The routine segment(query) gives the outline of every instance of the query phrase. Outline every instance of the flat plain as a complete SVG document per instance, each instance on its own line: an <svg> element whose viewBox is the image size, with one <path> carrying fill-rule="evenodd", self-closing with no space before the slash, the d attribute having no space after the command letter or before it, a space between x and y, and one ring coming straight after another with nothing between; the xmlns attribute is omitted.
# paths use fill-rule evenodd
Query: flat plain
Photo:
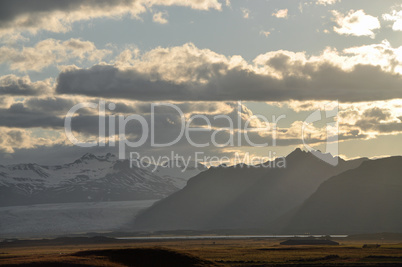
<svg viewBox="0 0 402 267"><path fill-rule="evenodd" d="M154 266L402 266L402 243L398 241L377 240L336 240L341 244L337 246L285 246L278 244L284 239L270 239L212 240L206 239L204 240L143 241L132 241L100 242L89 244L66 244L33 242L27 243L2 243L0 250L0 265L9 266ZM368 248L363 248L363 244L369 244Z"/></svg>

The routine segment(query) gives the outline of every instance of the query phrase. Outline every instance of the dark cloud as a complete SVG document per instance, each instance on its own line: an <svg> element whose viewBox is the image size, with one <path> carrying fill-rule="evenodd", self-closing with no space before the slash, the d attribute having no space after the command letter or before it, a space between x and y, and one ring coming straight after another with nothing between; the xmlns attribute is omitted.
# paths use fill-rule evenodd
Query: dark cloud
<svg viewBox="0 0 402 267"><path fill-rule="evenodd" d="M191 142L203 144L212 149L215 141L219 145L239 147L249 147L255 144L265 144L272 145L274 141L269 132L272 128L258 129L249 124L248 129L253 129L246 134L238 135L238 122L240 122L240 130L244 130L246 120L253 115L247 108L243 107L239 110L235 109L235 104L231 104L224 114L232 121L234 128L231 134L229 129L231 125L227 119L220 118L216 119L210 114L204 114L205 118L211 122L212 129L205 131L191 131L189 135L190 141L184 134L172 147L192 150L199 147L194 147ZM64 112L75 102L64 99L54 98L44 98L38 99L32 98L23 103L16 103L7 108L0 109L0 126L12 128L38 128L64 130ZM171 108L162 106L156 108L153 114L149 111L140 115L145 119L149 130L154 129L154 140L156 144L168 144L179 137L184 126L179 113ZM92 140L99 135L99 119L105 121L106 136L109 136L109 127L113 128L115 134L120 134L119 123L120 118L116 116L115 125L109 125L109 117L99 117L96 109L93 114L84 109L76 113L72 120L71 129L81 142ZM143 134L142 125L136 120L131 120L125 125L124 133L130 142L137 142ZM276 145L280 146L297 145L302 144L301 137L290 135L285 131L280 131L277 136ZM201 126L206 126L204 119L197 119L190 124L191 129ZM147 141L140 148L154 150L151 144L151 131L147 136ZM214 106L210 103L199 103L193 107L200 110L204 106ZM325 141L319 138L309 138L308 142L313 144ZM151 104L141 103L138 108L144 110ZM343 138L360 138L361 136L348 135ZM187 104L179 104L179 108L189 108ZM133 106L133 111L137 108ZM216 132L217 128L221 131Z"/></svg>
<svg viewBox="0 0 402 267"><path fill-rule="evenodd" d="M398 133L402 132L402 122L391 122L379 123L378 120L374 119L363 119L356 122L355 125L365 132L373 131L378 132L383 134L386 133Z"/></svg>
<svg viewBox="0 0 402 267"><path fill-rule="evenodd" d="M221 4L215 0L206 0L190 1L186 0L178 1L170 1L158 0L154 1L140 0L115 0L111 1L105 0L74 0L62 1L40 0L31 0L27 1L21 0L2 0L0 3L0 33L10 33L14 31L30 31L35 33L39 30L46 30L54 32L64 32L70 30L71 23L75 21L86 20L102 17L118 17L127 14L135 17L144 12L150 7L157 5L172 6L170 5L187 6L196 9L206 10L211 9L221 9Z"/></svg>
<svg viewBox="0 0 402 267"><path fill-rule="evenodd" d="M32 111L36 112L40 112L55 115L65 115L77 102L71 99L59 98L47 97L49 98L31 98L26 101L25 101L24 105Z"/></svg>
<svg viewBox="0 0 402 267"><path fill-rule="evenodd" d="M63 12L67 13L80 10L84 8L90 8L93 10L102 10L109 11L115 8L121 8L126 7L127 9L126 14L130 11L129 9L136 3L152 5L152 1L128 0L73 0L63 1L41 0L31 0L27 1L23 0L2 0L0 3L0 25L5 25L9 22L15 21L20 15L28 15L32 24L41 17L48 13L56 12ZM181 4L178 0L176 4L181 5L186 5L201 9L212 8L219 8L219 4L215 1L202 0L194 1L196 3L188 3L184 0ZM162 3L165 1L155 1L156 4L171 5L168 3ZM140 10L136 12L142 12Z"/></svg>
<svg viewBox="0 0 402 267"><path fill-rule="evenodd" d="M0 28L12 28L16 26L20 28L30 28L43 26L47 19L52 16L52 13L59 12L66 14L76 11L79 11L84 8L90 8L93 10L110 10L117 6L122 5L128 6L135 1L115 0L116 1L98 0L76 0L62 1L40 0L32 0L28 1L20 0L2 0L0 3ZM25 16L23 20L17 21L23 16ZM49 20L49 22L55 22L50 20Z"/></svg>
<svg viewBox="0 0 402 267"><path fill-rule="evenodd" d="M375 131L381 133L389 133L402 132L402 122L400 121L392 120L392 115L390 109L383 109L376 107L367 110L363 113L362 117L355 123L355 126L359 127L361 130L366 132L371 131Z"/></svg>
<svg viewBox="0 0 402 267"><path fill-rule="evenodd" d="M57 92L60 94L78 94L99 97L114 98L131 99L148 101L159 100L173 100L179 96L183 96L181 100L188 100L186 96L190 93L190 87L183 85L179 85L172 82L158 81L151 81L150 77L145 76L136 71L121 71L113 66L101 65L97 65L89 69L71 70L60 73L58 79Z"/></svg>
<svg viewBox="0 0 402 267"><path fill-rule="evenodd" d="M10 108L4 109L6 108L0 109L0 126L8 127L25 128L41 127L42 128L60 128L64 126L64 120L52 114L45 112L37 112L30 109L24 106L23 103L18 103L10 106Z"/></svg>
<svg viewBox="0 0 402 267"><path fill-rule="evenodd" d="M88 69L81 69L71 70L60 73L56 90L60 94L82 95L112 98L125 98L144 101L234 101L238 100L257 101L320 100L338 100L342 102L353 102L383 100L393 99L401 97L402 80L400 75L385 72L379 67L368 65L357 65L352 71L345 71L329 63L319 64L309 63L295 67L289 65L286 57L278 57L274 66L282 70L287 68L297 68L298 74L284 72L282 79L260 74L248 70L237 68L231 69L213 68L208 68L208 74L201 73L203 77L208 77L207 82L187 82L177 83L165 80L152 73L142 73L136 70L121 70L111 65L98 65ZM200 72L206 72L203 68Z"/></svg>
<svg viewBox="0 0 402 267"><path fill-rule="evenodd" d="M0 95L28 96L32 96L43 95L50 93L52 89L50 87L46 82L40 81L36 82L32 82L28 76L23 77L19 77L14 75L8 75L0 77Z"/></svg>
<svg viewBox="0 0 402 267"><path fill-rule="evenodd" d="M22 143L24 141L23 138L24 138L22 132L14 130L12 130L7 133L7 134L10 138L12 143L14 143L14 145Z"/></svg>
<svg viewBox="0 0 402 267"><path fill-rule="evenodd" d="M7 23L14 20L18 17L22 15L42 14L46 12L49 12L65 10L75 10L79 9L82 4L86 2L88 3L92 2L95 6L98 2L100 6L101 4L106 5L107 3L112 4L112 1L86 1L80 0L62 1L40 0L33 0L29 1L19 0L2 0L0 7L0 22L2 22L0 25L3 25Z"/></svg>
<svg viewBox="0 0 402 267"><path fill-rule="evenodd" d="M374 108L366 110L363 114L363 117L375 119L377 121L386 120L390 118L391 117L391 113L389 110L385 110L377 107Z"/></svg>

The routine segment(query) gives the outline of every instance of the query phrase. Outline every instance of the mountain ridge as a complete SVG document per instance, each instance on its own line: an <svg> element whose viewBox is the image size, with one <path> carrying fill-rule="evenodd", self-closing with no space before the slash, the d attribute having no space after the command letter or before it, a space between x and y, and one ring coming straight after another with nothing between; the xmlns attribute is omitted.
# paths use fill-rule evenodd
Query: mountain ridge
<svg viewBox="0 0 402 267"><path fill-rule="evenodd" d="M109 201L155 199L161 199L182 188L189 178L203 170L194 169L184 172L176 168L162 167L154 168L158 170L154 172L150 169L131 166L129 160L119 160L114 154L98 155L87 153L74 161L60 165L46 166L33 163L23 163L4 166L0 166L0 206L69 202L92 201Z"/></svg>
<svg viewBox="0 0 402 267"><path fill-rule="evenodd" d="M281 232L296 234L308 232L314 234L318 233L343 234L348 234L382 232L402 232L402 208L400 204L402 201L402 156L395 156L393 157L385 158L363 162L359 167L347 171L333 177L322 183L315 193L312 195L286 219L280 222L283 226Z"/></svg>
<svg viewBox="0 0 402 267"><path fill-rule="evenodd" d="M334 175L358 166L364 159L352 161L340 160L338 166L334 167L317 158L311 153L298 149L287 155L287 166L283 169L277 168L235 167L237 166L212 168L190 179L183 189L156 203L151 207L139 214L133 224L133 228L140 231L167 230L202 230L225 229L265 228L264 226L289 210L299 205L313 193L322 182Z"/></svg>

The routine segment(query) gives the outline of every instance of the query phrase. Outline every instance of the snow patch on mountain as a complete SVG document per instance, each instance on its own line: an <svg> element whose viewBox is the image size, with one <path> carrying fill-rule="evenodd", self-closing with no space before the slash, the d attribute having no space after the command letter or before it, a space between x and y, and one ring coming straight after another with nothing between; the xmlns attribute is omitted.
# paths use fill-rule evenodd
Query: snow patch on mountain
<svg viewBox="0 0 402 267"><path fill-rule="evenodd" d="M184 187L189 179L207 168L203 167L183 169L183 165L175 164L168 166L150 166L141 168L134 166L130 166L129 160L120 160L114 155L109 153L101 156L88 153L71 163L53 166L46 166L35 164L20 164L5 166L0 166L0 205L22 205L26 202L41 203L52 203L86 201L117 201L147 199L158 199L163 198Z"/></svg>

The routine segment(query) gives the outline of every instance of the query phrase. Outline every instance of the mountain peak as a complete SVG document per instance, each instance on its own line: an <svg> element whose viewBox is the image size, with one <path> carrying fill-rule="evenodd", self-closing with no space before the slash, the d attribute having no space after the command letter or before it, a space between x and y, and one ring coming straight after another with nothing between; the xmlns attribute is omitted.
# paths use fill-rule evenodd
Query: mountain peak
<svg viewBox="0 0 402 267"><path fill-rule="evenodd" d="M80 159L84 160L98 158L93 154L91 153L87 153L83 155Z"/></svg>
<svg viewBox="0 0 402 267"><path fill-rule="evenodd" d="M90 153L86 153L80 158L78 159L82 161L87 160L93 160L95 159L101 161L109 161L115 159L116 157L115 155L111 153L107 153L106 155L97 155Z"/></svg>
<svg viewBox="0 0 402 267"><path fill-rule="evenodd" d="M294 151L289 154L288 155L286 158L293 157L301 157L306 155L310 153L308 152L306 152L299 148L296 148Z"/></svg>
<svg viewBox="0 0 402 267"><path fill-rule="evenodd" d="M299 148L297 148L287 156L286 159L295 160L299 160L303 158L315 158L319 160L323 161L334 166L338 164L339 161L345 161L338 156L334 156L330 153L324 153L319 150L304 151Z"/></svg>

